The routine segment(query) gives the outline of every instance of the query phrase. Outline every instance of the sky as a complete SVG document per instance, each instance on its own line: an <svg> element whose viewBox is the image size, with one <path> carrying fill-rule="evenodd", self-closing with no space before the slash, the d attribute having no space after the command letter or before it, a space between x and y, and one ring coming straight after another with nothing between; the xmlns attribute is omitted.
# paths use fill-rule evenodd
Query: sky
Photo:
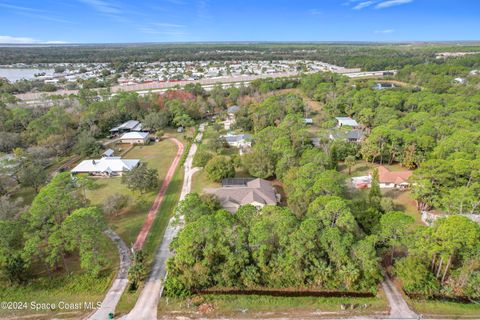
<svg viewBox="0 0 480 320"><path fill-rule="evenodd" d="M33 0L0 0L0 43L130 43L153 42L208 42L231 41L372 41L384 42L480 40L480 0L474 0L221 0Z"/></svg>

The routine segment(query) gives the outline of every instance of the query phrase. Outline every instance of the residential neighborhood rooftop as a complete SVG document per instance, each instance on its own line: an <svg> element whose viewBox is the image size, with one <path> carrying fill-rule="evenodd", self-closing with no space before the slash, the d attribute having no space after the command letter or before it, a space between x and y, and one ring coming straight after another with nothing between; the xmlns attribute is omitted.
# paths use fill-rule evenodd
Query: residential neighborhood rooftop
<svg viewBox="0 0 480 320"><path fill-rule="evenodd" d="M122 159L119 157L105 157L100 159L94 160L84 160L74 168L70 171L73 173L103 173L107 174L124 172L125 171L129 171L138 166L140 160L136 159Z"/></svg>
<svg viewBox="0 0 480 320"><path fill-rule="evenodd" d="M251 180L246 179L237 185L230 185L217 189L207 189L206 192L216 195L220 202L223 208L230 212L235 212L241 205L251 204L261 208L265 205L275 205L277 202L276 194L270 181L258 178Z"/></svg>

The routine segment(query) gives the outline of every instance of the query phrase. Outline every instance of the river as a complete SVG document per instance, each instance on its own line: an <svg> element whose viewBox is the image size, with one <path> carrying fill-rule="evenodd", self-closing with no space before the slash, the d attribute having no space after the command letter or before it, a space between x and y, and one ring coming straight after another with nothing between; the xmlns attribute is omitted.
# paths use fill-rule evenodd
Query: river
<svg viewBox="0 0 480 320"><path fill-rule="evenodd" d="M28 80L35 79L35 74L46 72L46 75L53 75L54 71L53 69L46 69L24 68L0 68L0 77L3 77L9 80L10 82L14 82L21 79L26 79Z"/></svg>

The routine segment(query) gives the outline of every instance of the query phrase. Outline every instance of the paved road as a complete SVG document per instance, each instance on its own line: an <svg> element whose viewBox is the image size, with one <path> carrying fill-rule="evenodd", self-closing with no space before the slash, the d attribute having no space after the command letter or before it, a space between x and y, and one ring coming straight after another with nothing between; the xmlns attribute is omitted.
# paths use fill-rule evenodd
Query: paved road
<svg viewBox="0 0 480 320"><path fill-rule="evenodd" d="M386 275L382 283L382 287L385 293L390 306L390 314L389 319L417 319L418 317L416 313L411 310L401 294L390 279Z"/></svg>
<svg viewBox="0 0 480 320"><path fill-rule="evenodd" d="M169 248L171 242L180 230L182 223L176 223L176 217L172 217L167 227L161 244L156 254L153 268L138 299L136 304L129 314L122 318L128 320L157 320L157 309L158 303L163 291L163 286L166 275L166 261L171 255ZM196 170L192 169L193 158L197 150L197 146L194 142L190 149L184 164L185 174L180 199L181 200L190 192L191 188L192 175ZM201 124L196 139L198 141L202 140L205 124ZM183 217L180 217L180 221L183 221Z"/></svg>
<svg viewBox="0 0 480 320"><path fill-rule="evenodd" d="M129 268L131 264L130 251L128 247L122 239L111 229L106 229L105 234L114 242L115 242L118 248L120 260L119 269L117 276L102 302L101 308L96 311L93 315L88 318L90 320L101 320L108 319L109 312L114 314L115 308L128 284L128 280L127 277Z"/></svg>

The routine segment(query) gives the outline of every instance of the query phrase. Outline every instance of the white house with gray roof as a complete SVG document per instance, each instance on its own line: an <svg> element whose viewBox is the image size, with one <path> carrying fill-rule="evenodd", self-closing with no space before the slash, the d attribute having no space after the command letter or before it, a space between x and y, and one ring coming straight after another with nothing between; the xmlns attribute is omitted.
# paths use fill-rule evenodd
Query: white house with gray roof
<svg viewBox="0 0 480 320"><path fill-rule="evenodd" d="M84 160L71 170L71 174L79 174L84 173L96 176L121 176L124 172L129 171L138 166L141 160L135 159L122 159L119 157L102 157L104 158L93 160Z"/></svg>

